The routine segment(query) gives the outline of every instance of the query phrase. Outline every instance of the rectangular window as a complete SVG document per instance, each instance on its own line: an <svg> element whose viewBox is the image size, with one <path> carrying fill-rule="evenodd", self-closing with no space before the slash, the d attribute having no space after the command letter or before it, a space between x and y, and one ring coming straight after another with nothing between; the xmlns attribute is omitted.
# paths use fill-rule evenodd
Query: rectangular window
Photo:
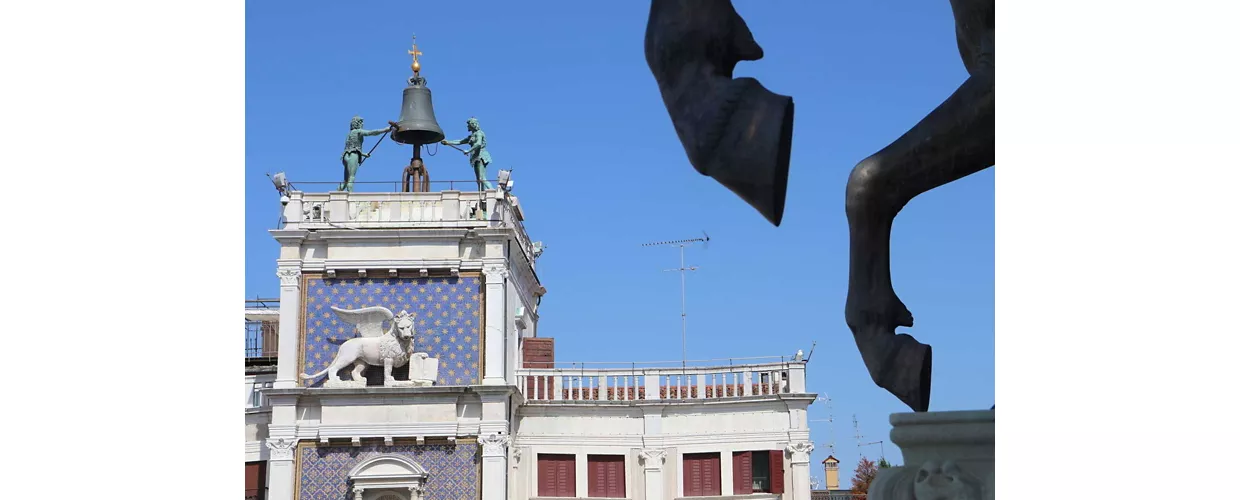
<svg viewBox="0 0 1240 500"><path fill-rule="evenodd" d="M721 496L720 453L698 453L696 454L683 454L684 495L687 497L698 496Z"/></svg>
<svg viewBox="0 0 1240 500"><path fill-rule="evenodd" d="M538 454L537 468L538 482L538 497L576 497L575 455L563 454Z"/></svg>
<svg viewBox="0 0 1240 500"><path fill-rule="evenodd" d="M588 455L587 459L588 471L588 496L594 498L625 498L625 457L621 455Z"/></svg>
<svg viewBox="0 0 1240 500"><path fill-rule="evenodd" d="M735 495L743 495L755 493L767 493L780 494L784 492L783 465L783 452L779 450L733 452L733 486Z"/></svg>

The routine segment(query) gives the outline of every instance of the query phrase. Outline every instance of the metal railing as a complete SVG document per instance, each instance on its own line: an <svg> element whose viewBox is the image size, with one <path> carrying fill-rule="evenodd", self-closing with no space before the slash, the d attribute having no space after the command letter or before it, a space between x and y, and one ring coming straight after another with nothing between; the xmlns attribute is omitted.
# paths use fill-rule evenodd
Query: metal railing
<svg viewBox="0 0 1240 500"><path fill-rule="evenodd" d="M403 181L354 181L354 192L390 192L403 192ZM453 180L429 181L430 192L449 190L456 190L464 192L478 192L478 181L472 180ZM306 192L328 192L337 191L340 186L341 182L310 181L291 183L294 189ZM492 186L498 186L498 179L488 179Z"/></svg>
<svg viewBox="0 0 1240 500"><path fill-rule="evenodd" d="M276 357L278 352L278 316L270 320L251 319L247 317L245 321L245 359ZM279 311L279 300L257 298L252 300L246 299L246 311Z"/></svg>
<svg viewBox="0 0 1240 500"><path fill-rule="evenodd" d="M524 368L516 370L519 388L527 401L610 401L711 399L805 393L805 363L801 361L781 361L772 363L737 364L708 367L638 367L633 362L629 368L587 368L583 362L572 368Z"/></svg>

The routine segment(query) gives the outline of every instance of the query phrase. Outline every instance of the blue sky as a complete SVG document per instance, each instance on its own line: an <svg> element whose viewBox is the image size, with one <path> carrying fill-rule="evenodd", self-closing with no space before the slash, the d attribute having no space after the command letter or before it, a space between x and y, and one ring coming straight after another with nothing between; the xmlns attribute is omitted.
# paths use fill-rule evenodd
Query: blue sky
<svg viewBox="0 0 1240 500"><path fill-rule="evenodd" d="M512 168L531 237L548 245L537 272L548 291L540 309L539 335L556 338L558 361L621 361L673 360L680 356L679 285L675 248L643 248L641 243L711 234L710 246L688 250L687 262L701 268L688 277L688 357L694 359L790 354L818 342L809 370L810 389L833 398L835 425L812 421L815 463L825 458L832 433L846 484L859 453L851 419L856 414L866 441L888 440L887 415L907 408L869 380L842 315L847 282L848 236L843 206L844 184L853 165L899 136L953 91L967 77L957 54L949 2L891 1L734 2L767 54L762 61L741 63L735 75L757 77L769 90L795 98L796 117L787 205L782 227L773 227L743 201L689 166L641 51L649 2L248 2L246 14L246 298L278 296L277 245L267 232L278 220L280 205L264 172L286 171L292 181L339 181L339 156L350 117L360 113L374 129L397 117L408 70L410 36L416 33L438 120L450 139L465 136L464 119L476 115L486 132L495 167ZM993 168L918 197L897 217L893 237L893 279L897 292L917 318L910 334L935 347L932 410L980 409L994 403L994 175ZM396 181L408 159L408 147L384 141L360 170L358 181ZM433 180L467 180L472 176L462 156L445 148L426 160ZM827 419L826 405L815 403L810 419ZM885 445L888 458L902 463L895 445ZM873 459L880 453L876 445L863 450Z"/></svg>

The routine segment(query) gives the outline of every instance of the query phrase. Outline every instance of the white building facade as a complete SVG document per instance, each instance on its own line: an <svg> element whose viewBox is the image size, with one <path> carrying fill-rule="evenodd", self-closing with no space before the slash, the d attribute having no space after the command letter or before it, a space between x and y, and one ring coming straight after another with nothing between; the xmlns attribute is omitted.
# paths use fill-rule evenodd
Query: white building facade
<svg viewBox="0 0 1240 500"><path fill-rule="evenodd" d="M694 497L810 499L808 407L816 397L806 389L805 363L799 359L716 366L667 368L634 364L616 369L567 367L544 355L538 333L538 305L545 291L534 269L541 248L526 235L519 201L503 189L481 192L289 193L285 226L271 232L280 244L277 275L281 285L278 305L247 306L247 322L272 325L247 344L246 407L247 498L281 500L521 500L544 498L622 498L636 500L670 500ZM347 312L376 305L413 318L415 356L385 381L382 365L366 368L355 382L352 368L306 378L326 371L344 342L359 335Z"/></svg>

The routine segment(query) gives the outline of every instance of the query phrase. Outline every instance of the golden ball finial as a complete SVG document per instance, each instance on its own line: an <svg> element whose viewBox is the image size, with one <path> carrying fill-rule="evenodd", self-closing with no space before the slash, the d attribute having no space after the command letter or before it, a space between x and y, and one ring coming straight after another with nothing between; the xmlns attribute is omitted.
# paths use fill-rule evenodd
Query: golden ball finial
<svg viewBox="0 0 1240 500"><path fill-rule="evenodd" d="M413 36L414 42L411 50L407 53L413 57L413 62L411 68L416 75L420 72L421 66L418 57L424 54L418 50L416 42L416 36L417 35Z"/></svg>

